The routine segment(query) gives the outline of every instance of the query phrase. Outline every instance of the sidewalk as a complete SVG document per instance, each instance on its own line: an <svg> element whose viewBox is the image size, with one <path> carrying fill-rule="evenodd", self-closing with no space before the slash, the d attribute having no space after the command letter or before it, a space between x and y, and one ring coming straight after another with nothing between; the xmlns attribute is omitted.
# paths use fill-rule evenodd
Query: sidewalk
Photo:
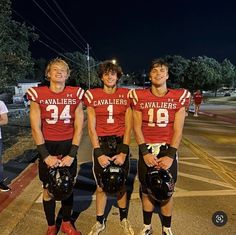
<svg viewBox="0 0 236 235"><path fill-rule="evenodd" d="M225 104L211 104L205 103L207 104L203 104L200 106L200 110L199 115L207 116L219 119L220 120L235 124L236 124L236 105L232 104L233 105ZM191 104L189 113L194 113L194 106L192 105Z"/></svg>

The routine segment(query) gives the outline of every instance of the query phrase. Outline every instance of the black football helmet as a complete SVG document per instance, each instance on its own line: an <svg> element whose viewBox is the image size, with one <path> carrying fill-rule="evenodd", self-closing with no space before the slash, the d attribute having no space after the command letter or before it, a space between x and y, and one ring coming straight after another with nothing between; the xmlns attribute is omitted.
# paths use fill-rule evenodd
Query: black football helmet
<svg viewBox="0 0 236 235"><path fill-rule="evenodd" d="M111 164L103 170L101 180L101 186L105 192L109 193L110 194L114 194L120 191L123 187L125 183L125 176L124 169L120 166L112 164Z"/></svg>
<svg viewBox="0 0 236 235"><path fill-rule="evenodd" d="M67 199L71 194L73 190L74 183L74 179L71 174L68 168L66 167L59 167L57 168L51 168L49 171L49 179L48 190L53 196L55 200L59 200L59 201Z"/></svg>
<svg viewBox="0 0 236 235"><path fill-rule="evenodd" d="M153 168L148 168L148 169L146 177L146 183L149 196L155 200L160 202L163 201L167 200L173 195L174 191L174 187L175 185L174 180L171 174L168 170L161 169L157 169L152 167Z"/></svg>

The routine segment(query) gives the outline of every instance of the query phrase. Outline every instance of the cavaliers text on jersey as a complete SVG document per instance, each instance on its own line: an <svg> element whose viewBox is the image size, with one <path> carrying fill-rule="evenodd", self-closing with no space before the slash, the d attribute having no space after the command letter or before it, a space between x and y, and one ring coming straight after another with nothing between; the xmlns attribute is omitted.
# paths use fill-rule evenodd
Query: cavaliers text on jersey
<svg viewBox="0 0 236 235"><path fill-rule="evenodd" d="M104 92L102 88L91 89L86 91L84 97L84 101L85 105L89 107L93 107L95 111L97 119L96 120L96 131L99 136L111 136L109 135L123 136L125 128L125 115L126 111L130 106L130 100L128 96L129 89L125 88L117 88L116 92L112 94L108 94Z"/></svg>

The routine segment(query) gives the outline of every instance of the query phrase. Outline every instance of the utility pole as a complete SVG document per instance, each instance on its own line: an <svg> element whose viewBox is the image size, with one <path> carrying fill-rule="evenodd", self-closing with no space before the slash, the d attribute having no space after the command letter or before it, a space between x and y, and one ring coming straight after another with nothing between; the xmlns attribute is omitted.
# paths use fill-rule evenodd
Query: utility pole
<svg viewBox="0 0 236 235"><path fill-rule="evenodd" d="M91 78L90 69L90 57L89 53L90 47L88 43L87 44L86 50L87 52L87 61L88 75L88 89L90 89L90 82Z"/></svg>

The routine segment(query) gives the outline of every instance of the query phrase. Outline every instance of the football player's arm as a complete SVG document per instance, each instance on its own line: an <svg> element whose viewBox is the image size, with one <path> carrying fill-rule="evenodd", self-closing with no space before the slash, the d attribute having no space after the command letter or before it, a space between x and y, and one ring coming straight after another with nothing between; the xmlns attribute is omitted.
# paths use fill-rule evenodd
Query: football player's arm
<svg viewBox="0 0 236 235"><path fill-rule="evenodd" d="M39 104L35 102L31 101L30 106L30 119L32 134L34 141L40 154L40 158L50 167L56 167L60 164L60 160L58 160L56 156L51 156L46 148L45 143L45 142L41 128L41 112Z"/></svg>
<svg viewBox="0 0 236 235"><path fill-rule="evenodd" d="M0 115L0 126L6 125L8 122L8 117L7 113L3 113L1 114Z"/></svg>
<svg viewBox="0 0 236 235"><path fill-rule="evenodd" d="M92 145L94 149L94 157L98 159L99 164L103 167L109 166L111 158L103 154L102 150L101 150L99 142L98 137L96 130L96 115L95 111L93 107L87 107L88 125L88 131Z"/></svg>
<svg viewBox="0 0 236 235"><path fill-rule="evenodd" d="M134 124L133 122L135 138L141 152L146 165L150 167L154 166L157 164L157 160L156 156L155 156L150 153L149 152L146 146L145 140L142 131L142 114L140 111L134 110L133 111L133 116Z"/></svg>
<svg viewBox="0 0 236 235"><path fill-rule="evenodd" d="M177 149L178 149L179 146L181 142L183 130L185 118L185 107L182 107L176 112L175 117L173 130L174 130L172 139L170 145L171 146Z"/></svg>
<svg viewBox="0 0 236 235"><path fill-rule="evenodd" d="M65 166L70 166L73 162L74 160L77 156L78 149L80 144L83 132L84 114L83 110L82 101L77 107L75 111L74 128L74 132L73 136L71 149L68 155L63 158L60 164L60 167Z"/></svg>
<svg viewBox="0 0 236 235"><path fill-rule="evenodd" d="M168 150L170 155L169 156L165 156L159 159L158 160L158 166L164 169L166 169L170 168L176 155L177 150L181 142L183 129L184 125L185 115L185 107L182 107L176 112L175 117L173 129L173 136L170 144L170 148Z"/></svg>
<svg viewBox="0 0 236 235"><path fill-rule="evenodd" d="M132 110L130 106L129 108L127 108L125 115L125 130L123 138L123 144L121 150L121 152L113 157L112 158L112 159L116 165L123 165L124 162L129 151L129 147L131 135L132 130L133 126L133 119Z"/></svg>

